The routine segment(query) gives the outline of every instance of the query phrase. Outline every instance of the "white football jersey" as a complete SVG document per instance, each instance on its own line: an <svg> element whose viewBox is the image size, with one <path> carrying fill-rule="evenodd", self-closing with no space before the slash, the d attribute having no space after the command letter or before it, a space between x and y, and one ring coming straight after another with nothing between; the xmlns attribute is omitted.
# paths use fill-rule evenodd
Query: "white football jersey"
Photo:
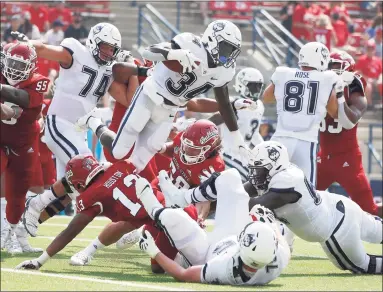
<svg viewBox="0 0 383 292"><path fill-rule="evenodd" d="M290 228L292 232L306 241L315 242L324 242L330 237L339 220L341 213L336 210L336 203L340 200L339 196L325 192L318 192L307 179L304 175L302 170L292 164L288 168L274 175L269 184L269 191L284 192L293 190L301 196L296 202L288 204L280 208L274 210L276 217Z"/></svg>
<svg viewBox="0 0 383 292"><path fill-rule="evenodd" d="M251 274L244 273L242 267L243 263L239 255L239 251L240 247L236 236L231 236L220 241L214 246L213 251L209 257L201 272L201 279L202 283L217 284L240 285L261 285L266 284L277 278L288 264L290 257L289 251L285 251L286 246L279 244L276 256L273 262Z"/></svg>
<svg viewBox="0 0 383 292"><path fill-rule="evenodd" d="M331 71L320 72L318 71L303 71L299 69L284 67L277 67L271 78L271 80L275 86L274 94L277 102L277 111L278 119L276 131L273 136L278 136L291 137L311 142L318 142L318 133L321 121L325 116L327 111L326 107L333 88L339 77L335 72Z"/></svg>
<svg viewBox="0 0 383 292"><path fill-rule="evenodd" d="M231 81L235 74L235 66L227 68L221 66L214 68L208 68L207 62L208 56L206 51L199 37L191 33L181 33L174 37L173 40L182 49L188 50L201 60L200 66L195 70L189 73L181 74L170 70L161 62L157 63L153 69L152 75L145 80L145 84L150 82L160 96L169 100L176 105L183 106L191 99L205 93L212 88L224 86L226 84Z"/></svg>
<svg viewBox="0 0 383 292"><path fill-rule="evenodd" d="M69 69L60 68L59 76L55 83L56 88L54 94L48 113L50 115L56 115L73 123L89 112L96 106L98 101L108 90L113 81L112 70L112 65L108 66L99 66L88 49L77 40L73 38L66 38L60 44L69 50L73 58L73 62Z"/></svg>
<svg viewBox="0 0 383 292"><path fill-rule="evenodd" d="M255 146L264 141L259 132L261 122L264 112L264 106L262 100L257 100L257 109L253 110L244 109L237 111L238 123L238 127L241 134L244 138L245 142L248 146L251 144ZM222 124L220 127L221 136L223 137L222 143L224 152L230 155L234 155L230 149L233 149L231 135L226 125Z"/></svg>

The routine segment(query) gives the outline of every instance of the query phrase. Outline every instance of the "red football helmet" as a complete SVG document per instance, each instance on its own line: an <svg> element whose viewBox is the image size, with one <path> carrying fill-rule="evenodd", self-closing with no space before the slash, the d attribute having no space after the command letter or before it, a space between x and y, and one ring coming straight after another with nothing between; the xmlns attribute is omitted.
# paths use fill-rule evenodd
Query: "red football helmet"
<svg viewBox="0 0 383 292"><path fill-rule="evenodd" d="M348 52L342 51L335 51L337 52L332 52L330 55L329 69L335 72L339 75L340 75L345 71L353 72L355 68L355 62L352 56L347 53Z"/></svg>
<svg viewBox="0 0 383 292"><path fill-rule="evenodd" d="M193 124L188 127L184 132L181 137L181 142L180 157L183 163L188 165L197 164L202 162L206 159L210 157L219 151L221 147L221 138L219 134L219 131L216 125L208 120L201 119L197 121Z"/></svg>
<svg viewBox="0 0 383 292"><path fill-rule="evenodd" d="M67 180L77 191L81 192L85 190L91 181L96 175L104 170L104 169L95 158L91 155L82 155L80 154L70 159L66 166L66 170L65 175Z"/></svg>
<svg viewBox="0 0 383 292"><path fill-rule="evenodd" d="M36 65L37 61L37 57L35 49L31 46L25 43L16 42L5 45L3 50L4 56L3 64L4 66L2 72L4 76L11 85L15 85L20 82L27 80L33 72L37 69Z"/></svg>

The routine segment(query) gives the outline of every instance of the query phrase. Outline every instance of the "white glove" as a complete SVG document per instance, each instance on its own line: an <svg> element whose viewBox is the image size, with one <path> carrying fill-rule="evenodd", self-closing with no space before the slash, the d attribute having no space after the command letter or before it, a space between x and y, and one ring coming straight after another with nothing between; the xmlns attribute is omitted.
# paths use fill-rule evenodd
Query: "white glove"
<svg viewBox="0 0 383 292"><path fill-rule="evenodd" d="M178 118L174 124L173 122L173 127L179 132L186 130L187 127L195 123L196 119L194 118L187 119L179 118L179 120Z"/></svg>
<svg viewBox="0 0 383 292"><path fill-rule="evenodd" d="M257 102L254 101L250 99L240 98L239 98L235 100L233 104L236 110L248 109L251 110L256 110L258 105Z"/></svg>
<svg viewBox="0 0 383 292"><path fill-rule="evenodd" d="M335 92L338 93L342 93L344 92L344 88L346 84L345 83L342 78L339 78L336 83L335 86Z"/></svg>
<svg viewBox="0 0 383 292"><path fill-rule="evenodd" d="M274 223L275 223L275 217L273 212L269 209L259 204L258 204L254 206L253 207L250 211L250 215L254 221L260 221L268 224L271 225Z"/></svg>
<svg viewBox="0 0 383 292"><path fill-rule="evenodd" d="M213 167L211 166L209 166L209 170L205 169L202 170L202 174L199 175L199 178L201 183L207 180L215 171Z"/></svg>
<svg viewBox="0 0 383 292"><path fill-rule="evenodd" d="M232 150L238 155L239 155L241 161L243 165L247 165L249 162L251 155L251 151L247 145L246 145L242 136L239 131L240 130L235 130L237 131L230 132L232 136L233 145L233 149Z"/></svg>
<svg viewBox="0 0 383 292"><path fill-rule="evenodd" d="M167 172L165 170L161 170L159 173L158 177L159 181L159 185L163 194L165 198L165 206L168 207L177 206L182 208L187 206L188 204L186 200L185 201L184 192L185 190L178 189L172 182L169 177Z"/></svg>
<svg viewBox="0 0 383 292"><path fill-rule="evenodd" d="M193 54L188 50L178 49L175 50L170 50L168 53L167 60L175 60L179 62L183 67L183 73L187 72L191 72L199 67L200 62L202 61ZM198 64L195 62L199 62Z"/></svg>
<svg viewBox="0 0 383 292"><path fill-rule="evenodd" d="M148 192L153 193L153 191L148 180L142 177L137 177L135 184L137 198L140 199Z"/></svg>
<svg viewBox="0 0 383 292"><path fill-rule="evenodd" d="M140 249L148 254L151 258L155 258L155 257L160 251L156 245L154 240L152 236L149 232L150 231L145 230L144 234L140 236L139 245Z"/></svg>
<svg viewBox="0 0 383 292"><path fill-rule="evenodd" d="M116 59L117 62L121 62L134 63L134 60L132 55L130 51L124 50L119 50L121 51L117 54Z"/></svg>
<svg viewBox="0 0 383 292"><path fill-rule="evenodd" d="M23 262L16 266L16 269L35 270L39 270L39 269L42 265L39 261L38 263L38 259L33 259L31 260L27 260Z"/></svg>
<svg viewBox="0 0 383 292"><path fill-rule="evenodd" d="M28 42L29 44L29 38L24 34L17 31L12 31L11 33L12 37L16 38L17 41L22 42Z"/></svg>
<svg viewBox="0 0 383 292"><path fill-rule="evenodd" d="M355 77L353 72L345 71L344 71L341 76L342 79L346 85L350 85L353 81Z"/></svg>

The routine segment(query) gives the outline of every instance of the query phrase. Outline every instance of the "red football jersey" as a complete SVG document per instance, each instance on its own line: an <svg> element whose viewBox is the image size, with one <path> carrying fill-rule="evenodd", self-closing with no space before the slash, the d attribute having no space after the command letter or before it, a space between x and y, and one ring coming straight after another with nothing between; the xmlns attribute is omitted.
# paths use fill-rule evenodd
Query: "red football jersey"
<svg viewBox="0 0 383 292"><path fill-rule="evenodd" d="M359 147L357 137L357 125L351 129L348 130L343 128L337 119L333 119L328 113L327 115L321 124L320 131L320 146L322 155L331 154L341 153L351 151L359 151ZM367 83L361 75L355 74L354 81L347 87L345 87L344 95L347 103L349 104L349 96L354 92L359 92L365 96L364 89Z"/></svg>
<svg viewBox="0 0 383 292"><path fill-rule="evenodd" d="M203 170L207 170L211 173L211 168L213 168L215 172L220 172L224 170L225 166L223 159L218 155L207 159L200 163L189 165L183 163L180 156L181 138L183 131L175 137L173 141L174 149L174 153L170 163L170 169L168 170L169 176L176 187L188 189L200 185L200 175L204 175ZM151 183L156 187L158 183L158 178Z"/></svg>
<svg viewBox="0 0 383 292"><path fill-rule="evenodd" d="M114 222L123 221L128 221L138 228L143 225L151 222L150 218L138 199L135 190L135 185L136 175L132 174L135 169L134 166L125 160L116 163L111 166L85 191L76 198L77 204L77 212L85 213L92 217L99 215L104 215ZM157 199L163 204L164 200L162 193L156 192Z"/></svg>
<svg viewBox="0 0 383 292"><path fill-rule="evenodd" d="M22 147L30 147L36 139L36 135L39 135L40 128L37 122L37 119L41 111L43 100L43 94L47 91L50 80L40 74L34 73L30 78L14 86L16 88L26 90L29 94L30 102L28 108L24 108L21 117L17 119L12 119L1 122L1 142L0 144L15 149ZM2 84L8 84L5 77L2 74L0 80Z"/></svg>
<svg viewBox="0 0 383 292"><path fill-rule="evenodd" d="M327 46L330 52L331 50L331 38L332 30L323 28L314 28L313 30L313 34L314 38L313 41L316 41L321 43Z"/></svg>
<svg viewBox="0 0 383 292"><path fill-rule="evenodd" d="M46 143L43 142L44 138L44 131L40 133L40 142L39 144L40 160L43 162L47 160L48 159L52 159L52 153L46 144ZM47 113L52 100L50 99L44 99L43 101L42 110L42 114L44 118L44 120L47 115Z"/></svg>

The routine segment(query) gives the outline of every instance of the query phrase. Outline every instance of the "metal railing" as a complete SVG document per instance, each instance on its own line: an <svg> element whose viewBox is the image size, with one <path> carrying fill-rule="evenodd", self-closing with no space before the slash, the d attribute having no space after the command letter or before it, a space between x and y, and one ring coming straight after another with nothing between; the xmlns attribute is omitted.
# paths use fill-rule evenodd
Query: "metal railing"
<svg viewBox="0 0 383 292"><path fill-rule="evenodd" d="M257 9L253 11L253 19L250 21L253 29L253 41L252 39L253 50L259 49L265 55L274 61L275 65L280 65L284 63L290 64L292 60L296 61L298 58L298 53L303 44L287 30L283 27L284 26L264 9ZM261 46L259 39L262 41L265 46ZM265 36L266 32L268 36Z"/></svg>
<svg viewBox="0 0 383 292"><path fill-rule="evenodd" d="M138 35L137 44L139 48L142 46L148 46L157 43L169 41L171 39L176 35L180 33L179 29L180 23L180 1L177 1L177 12L176 27L172 24L160 13L150 4L142 5L139 6L138 23Z"/></svg>
<svg viewBox="0 0 383 292"><path fill-rule="evenodd" d="M381 172L383 168L382 164L382 160L381 157L375 148L373 144L373 137L374 137L373 133L373 129L376 128L382 128L383 126L382 124L379 124L375 123L373 124L369 124L369 137L367 145L368 147L368 174L371 174L372 172L372 163L375 161L378 165L378 167L379 165ZM374 161L373 160L374 157Z"/></svg>

